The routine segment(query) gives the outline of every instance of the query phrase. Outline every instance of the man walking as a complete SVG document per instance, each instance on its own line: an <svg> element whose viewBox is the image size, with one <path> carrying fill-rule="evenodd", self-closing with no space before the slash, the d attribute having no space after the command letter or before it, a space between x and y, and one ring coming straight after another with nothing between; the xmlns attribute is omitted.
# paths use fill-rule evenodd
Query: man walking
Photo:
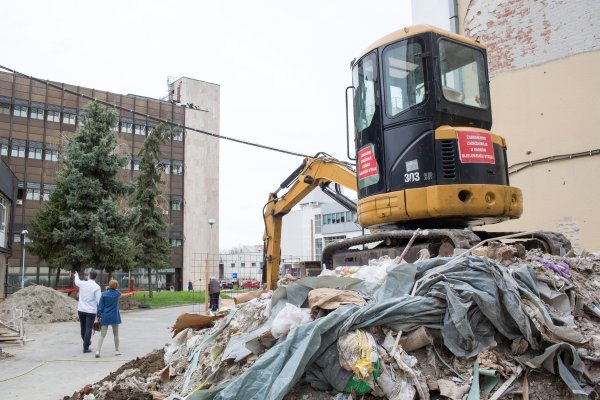
<svg viewBox="0 0 600 400"><path fill-rule="evenodd" d="M95 281L98 273L91 271L88 276L88 281L80 280L77 272L74 273L74 284L79 287L78 313L80 322L81 334L83 342L83 353L91 353L90 346L93 326L97 311L98 304L101 296L101 291L100 287Z"/></svg>
<svg viewBox="0 0 600 400"><path fill-rule="evenodd" d="M215 277L211 277L209 283L210 309L212 312L216 312L218 310L219 306L220 287L220 283Z"/></svg>

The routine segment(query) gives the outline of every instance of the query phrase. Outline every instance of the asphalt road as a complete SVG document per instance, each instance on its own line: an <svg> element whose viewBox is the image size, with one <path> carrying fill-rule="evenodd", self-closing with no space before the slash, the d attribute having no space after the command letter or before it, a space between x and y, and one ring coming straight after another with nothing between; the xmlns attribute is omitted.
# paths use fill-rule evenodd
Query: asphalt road
<svg viewBox="0 0 600 400"><path fill-rule="evenodd" d="M185 306L151 310L139 310L122 313L122 324L120 328L120 344L121 356L114 356L114 344L110 327L102 349L102 356L99 360L94 357L98 336L97 332L92 339L92 353L83 354L78 322L55 323L44 325L31 325L26 330L27 338L35 340L27 342L23 348L18 345L2 343L0 345L4 351L15 356L0 361L0 396L3 400L16 399L61 399L66 395L70 395L87 384L96 382L131 359L144 355L154 349L163 347L171 338L169 328L180 313L203 310L203 306L189 306Z"/></svg>

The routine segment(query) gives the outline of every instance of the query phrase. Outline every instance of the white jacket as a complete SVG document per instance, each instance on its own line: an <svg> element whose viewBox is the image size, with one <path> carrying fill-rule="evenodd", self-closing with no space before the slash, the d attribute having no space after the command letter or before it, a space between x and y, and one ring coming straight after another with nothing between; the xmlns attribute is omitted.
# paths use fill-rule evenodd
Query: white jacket
<svg viewBox="0 0 600 400"><path fill-rule="evenodd" d="M86 281L80 280L78 275L79 274L75 273L74 281L75 285L79 287L79 292L78 311L87 313L96 314L97 312L97 308L101 295L101 290L99 285L95 281L90 279Z"/></svg>

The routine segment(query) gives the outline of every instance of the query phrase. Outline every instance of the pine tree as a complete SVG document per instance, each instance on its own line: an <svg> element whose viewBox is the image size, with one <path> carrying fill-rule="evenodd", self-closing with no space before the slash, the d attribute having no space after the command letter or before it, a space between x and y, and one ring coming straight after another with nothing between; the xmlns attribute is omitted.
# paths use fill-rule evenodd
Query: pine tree
<svg viewBox="0 0 600 400"><path fill-rule="evenodd" d="M171 252L170 243L163 235L170 226L164 221L163 212L158 203L158 199L161 193L159 186L162 182L162 170L159 164L160 158L160 145L165 142L171 135L165 133L164 125L160 124L148 136L142 145L139 153L140 161L140 171L135 183L135 191L132 197L132 204L135 208L137 217L133 229L133 238L137 251L135 259L138 267L146 268L148 273L148 283L149 297L153 299L152 282L152 272L168 266Z"/></svg>
<svg viewBox="0 0 600 400"><path fill-rule="evenodd" d="M48 278L50 283L50 271L56 269L56 277L54 287L57 290L60 277L60 266L56 264L56 259L59 258L62 248L58 242L54 237L54 230L58 225L61 219L65 217L67 213L64 182L59 181L55 190L50 194L48 202L44 206L36 215L35 219L31 222L30 235L31 240L27 246L28 251L37 256L41 260L46 261L49 269L49 273Z"/></svg>
<svg viewBox="0 0 600 400"><path fill-rule="evenodd" d="M118 202L130 192L131 185L119 180L120 169L126 164L126 158L116 153L117 139L112 129L117 124L117 116L115 111L92 102L86 109L86 116L81 127L69 141L63 163L56 182L57 189L50 197L48 204L38 214L33 225L34 254L56 266L83 274L83 270L87 267L106 270L109 274L116 270L129 270L133 264L134 249L132 240L127 235L134 220L132 214L119 209Z"/></svg>

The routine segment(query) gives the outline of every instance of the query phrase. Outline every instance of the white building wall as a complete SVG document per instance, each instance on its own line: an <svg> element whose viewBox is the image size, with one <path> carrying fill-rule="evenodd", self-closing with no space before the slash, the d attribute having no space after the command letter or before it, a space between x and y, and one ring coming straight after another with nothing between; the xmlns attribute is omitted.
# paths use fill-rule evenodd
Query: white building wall
<svg viewBox="0 0 600 400"><path fill-rule="evenodd" d="M184 211L183 282L193 281L196 289L203 288L205 284L204 279L193 280L194 254L201 253L217 254L219 247L219 164L219 140L215 138L192 131L185 131L184 160ZM218 134L220 130L220 89L218 85L184 77L176 81L174 85L178 93L177 99L182 105L191 103L200 109L187 108L185 114L185 122L187 126ZM208 219L216 219L216 224L211 228L208 223Z"/></svg>
<svg viewBox="0 0 600 400"><path fill-rule="evenodd" d="M450 22L449 0L412 0L411 4L412 12L412 25L423 24L429 24L445 30L451 31Z"/></svg>
<svg viewBox="0 0 600 400"><path fill-rule="evenodd" d="M302 203L283 218L282 237L282 244L281 246L283 262L288 262L295 263L301 261L315 260L315 239L322 241L325 248L325 238L343 236L348 238L362 235L361 227L357 224L349 223L334 224L328 225L324 231L322 226L321 233L314 232L315 220L315 216L321 214L346 211L346 209L319 190L314 190Z"/></svg>

